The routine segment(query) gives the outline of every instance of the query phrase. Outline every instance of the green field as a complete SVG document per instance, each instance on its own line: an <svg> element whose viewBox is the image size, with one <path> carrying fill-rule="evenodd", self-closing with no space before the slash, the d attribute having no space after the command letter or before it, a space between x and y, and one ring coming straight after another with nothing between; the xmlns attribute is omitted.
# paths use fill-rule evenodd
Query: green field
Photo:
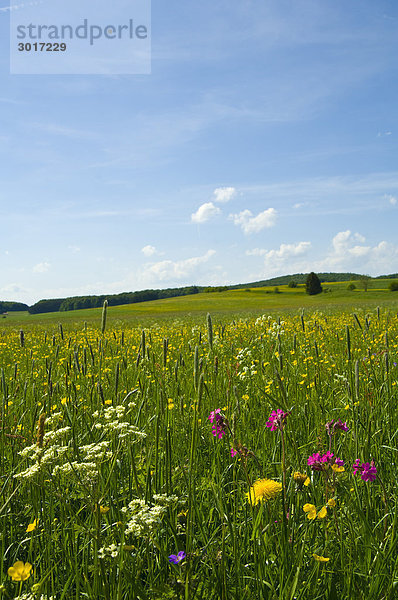
<svg viewBox="0 0 398 600"><path fill-rule="evenodd" d="M277 313L302 309L307 310L348 310L352 308L372 308L385 305L398 307L398 293L388 291L391 279L373 280L371 286L366 292L357 287L354 291L347 291L348 282L322 284L326 292L319 295L309 296L305 293L305 286L291 289L287 286L278 286L279 293L275 293L275 287L245 289L206 293L113 307L109 308L108 317L111 323L128 322L145 325L166 318L177 318L182 315L202 319L208 312L225 317L258 315L264 312ZM23 326L27 323L56 323L60 322L73 325L83 321L93 324L101 319L101 308L33 315L23 312L9 313L6 319L0 320L0 325L5 327L9 325L15 327Z"/></svg>
<svg viewBox="0 0 398 600"><path fill-rule="evenodd" d="M345 284L328 284L333 291L309 298L299 289L236 291L198 295L110 308L105 322L99 309L42 315L11 314L0 321L0 539L1 543L0 598L32 600L353 600L395 600L398 588L398 493L397 478L398 298L386 289L348 292Z"/></svg>

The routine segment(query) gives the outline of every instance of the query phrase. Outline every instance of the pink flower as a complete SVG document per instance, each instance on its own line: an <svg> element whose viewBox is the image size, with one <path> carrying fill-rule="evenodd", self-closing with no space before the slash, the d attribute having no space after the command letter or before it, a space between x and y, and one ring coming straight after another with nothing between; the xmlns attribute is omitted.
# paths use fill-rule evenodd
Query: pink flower
<svg viewBox="0 0 398 600"><path fill-rule="evenodd" d="M337 430L341 430L342 431L347 432L349 429L346 422L342 423L341 419L339 419L335 421L334 420L327 422L325 426L327 431L328 435L331 436L335 434Z"/></svg>
<svg viewBox="0 0 398 600"><path fill-rule="evenodd" d="M220 407L214 411L212 411L208 417L211 423L213 423L212 430L214 437L218 437L220 440L224 436L227 430L228 426L228 422L222 414Z"/></svg>
<svg viewBox="0 0 398 600"><path fill-rule="evenodd" d="M233 458L239 453L232 447L230 450L231 456Z"/></svg>
<svg viewBox="0 0 398 600"><path fill-rule="evenodd" d="M282 430L284 423L284 421L288 415L289 414L284 412L280 409L277 409L277 411L272 411L271 415L267 423L266 422L266 427L270 427L272 432L278 429Z"/></svg>
<svg viewBox="0 0 398 600"><path fill-rule="evenodd" d="M335 464L339 467L342 467L344 465L344 461L334 456L335 455L328 450L322 457L319 453L315 453L307 459L307 463L311 468L311 469L315 471L319 471L326 470L330 464L331 465Z"/></svg>
<svg viewBox="0 0 398 600"><path fill-rule="evenodd" d="M354 475L357 474L358 471L361 471L360 460L358 459L357 458L353 465Z"/></svg>
<svg viewBox="0 0 398 600"><path fill-rule="evenodd" d="M377 470L374 462L372 459L371 463L368 462L360 464L359 458L353 463L354 475L360 472L361 474L361 479L366 482L370 481L371 482L375 480L377 476Z"/></svg>

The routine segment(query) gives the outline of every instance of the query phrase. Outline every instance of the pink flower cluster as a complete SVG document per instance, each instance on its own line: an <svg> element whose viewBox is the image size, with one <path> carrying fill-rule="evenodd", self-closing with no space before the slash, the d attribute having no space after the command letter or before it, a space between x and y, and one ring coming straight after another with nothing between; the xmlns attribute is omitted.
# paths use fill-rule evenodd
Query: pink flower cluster
<svg viewBox="0 0 398 600"><path fill-rule="evenodd" d="M280 430L283 428L284 422L289 413L286 413L280 409L275 410L277 411L273 410L269 419L267 423L266 422L266 427L270 427L272 432L278 429Z"/></svg>
<svg viewBox="0 0 398 600"><path fill-rule="evenodd" d="M361 474L361 479L366 482L375 480L377 476L377 470L374 461L364 463L360 464L360 460L357 458L353 465L354 475L360 472Z"/></svg>
<svg viewBox="0 0 398 600"><path fill-rule="evenodd" d="M209 414L208 418L213 425L212 427L213 435L221 439L226 434L227 424L221 412L220 407Z"/></svg>
<svg viewBox="0 0 398 600"><path fill-rule="evenodd" d="M311 468L312 470L317 471L321 471L327 469L329 465L335 464L336 466L341 467L344 465L344 461L334 456L334 454L329 451L322 455L318 454L320 453L315 453L308 458L307 463Z"/></svg>
<svg viewBox="0 0 398 600"><path fill-rule="evenodd" d="M349 431L349 429L346 422L342 423L341 419L339 419L335 421L333 420L327 423L326 424L326 429L329 435L333 435L336 431L340 430L345 432Z"/></svg>

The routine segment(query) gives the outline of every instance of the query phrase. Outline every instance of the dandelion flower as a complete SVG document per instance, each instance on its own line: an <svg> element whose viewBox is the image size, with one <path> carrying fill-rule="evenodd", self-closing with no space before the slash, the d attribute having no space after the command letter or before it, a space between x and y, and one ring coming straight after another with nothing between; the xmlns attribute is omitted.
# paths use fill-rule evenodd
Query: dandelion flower
<svg viewBox="0 0 398 600"><path fill-rule="evenodd" d="M246 495L249 500L250 500L251 504L256 505L260 502L269 500L274 498L281 492L282 488L281 483L275 481L270 479L262 479L255 482Z"/></svg>
<svg viewBox="0 0 398 600"><path fill-rule="evenodd" d="M29 562L25 563L21 561L16 561L13 566L8 568L8 574L12 579L14 581L24 581L29 578L31 574L32 566Z"/></svg>

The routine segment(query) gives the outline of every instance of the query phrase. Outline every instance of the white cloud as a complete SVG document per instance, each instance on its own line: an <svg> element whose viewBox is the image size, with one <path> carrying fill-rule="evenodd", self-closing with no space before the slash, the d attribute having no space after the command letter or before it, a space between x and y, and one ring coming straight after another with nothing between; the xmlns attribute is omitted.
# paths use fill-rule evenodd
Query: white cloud
<svg viewBox="0 0 398 600"><path fill-rule="evenodd" d="M144 255L144 256L148 257L152 256L157 253L157 251L155 247L151 245L145 245L141 250L141 251Z"/></svg>
<svg viewBox="0 0 398 600"><path fill-rule="evenodd" d="M207 221L221 213L220 209L213 204L213 202L208 202L201 205L196 212L191 215L191 221L199 224L203 223Z"/></svg>
<svg viewBox="0 0 398 600"><path fill-rule="evenodd" d="M250 250L246 252L247 255L260 256L264 256L266 260L285 260L285 259L305 254L311 247L311 242L302 241L296 244L284 244L283 242L277 250L268 250L257 248Z"/></svg>
<svg viewBox="0 0 398 600"><path fill-rule="evenodd" d="M237 214L230 214L229 218L233 220L235 225L240 226L245 234L258 233L263 229L273 227L275 224L277 212L274 208L270 208L260 213L255 217L250 210L246 209Z"/></svg>
<svg viewBox="0 0 398 600"><path fill-rule="evenodd" d="M229 202L232 198L236 196L236 188L232 187L225 187L221 188L216 188L213 193L215 197L213 201L220 203L224 203Z"/></svg>
<svg viewBox="0 0 398 600"><path fill-rule="evenodd" d="M215 254L215 250L210 249L202 256L189 258L184 260L177 261L165 260L152 264L146 271L146 273L152 275L157 280L163 281L164 280L183 279L193 275L198 267L208 262L211 257Z"/></svg>
<svg viewBox="0 0 398 600"><path fill-rule="evenodd" d="M397 203L397 198L394 196L389 196L388 198L391 205L395 206Z"/></svg>
<svg viewBox="0 0 398 600"><path fill-rule="evenodd" d="M353 233L349 230L336 233L332 241L332 248L325 258L318 263L318 270L352 271L377 275L392 272L396 272L396 266L398 259L398 247L383 240L379 242L374 246L369 245L365 245L365 237L358 233Z"/></svg>
<svg viewBox="0 0 398 600"><path fill-rule="evenodd" d="M80 252L81 248L78 246L74 245L70 245L69 247L68 245L68 248L71 252L75 254L76 253Z"/></svg>
<svg viewBox="0 0 398 600"><path fill-rule="evenodd" d="M51 267L50 263L46 262L42 262L37 264L33 267L33 273L43 273L47 272L50 268Z"/></svg>

